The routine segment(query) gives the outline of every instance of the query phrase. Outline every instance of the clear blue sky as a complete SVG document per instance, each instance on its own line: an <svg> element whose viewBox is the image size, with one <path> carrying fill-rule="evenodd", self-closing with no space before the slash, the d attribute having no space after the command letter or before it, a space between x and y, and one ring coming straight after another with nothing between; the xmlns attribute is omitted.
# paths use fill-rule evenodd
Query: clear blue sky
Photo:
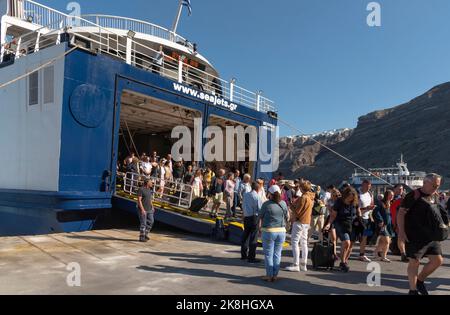
<svg viewBox="0 0 450 315"><path fill-rule="evenodd" d="M391 107L406 102L438 84L450 81L450 0L378 0L381 5L382 24L380 28L369 28L366 23L368 0L192 0L193 14L190 18L185 10L178 33L198 44L200 50L218 69L224 79L238 77L238 84L252 90L262 89L265 95L277 102L280 116L296 125L306 133L313 133L331 129L356 126L358 117L374 110ZM126 16L149 21L167 27L171 27L179 0L130 0L126 1L106 0L79 0L83 14L96 13ZM57 0L37 0L42 3L63 10L69 1ZM296 133L282 126L281 135L288 135Z"/></svg>

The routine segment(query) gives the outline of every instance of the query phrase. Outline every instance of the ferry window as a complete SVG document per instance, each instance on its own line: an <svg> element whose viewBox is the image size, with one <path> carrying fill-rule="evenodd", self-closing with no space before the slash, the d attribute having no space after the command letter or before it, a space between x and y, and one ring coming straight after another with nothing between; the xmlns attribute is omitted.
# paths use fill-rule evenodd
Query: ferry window
<svg viewBox="0 0 450 315"><path fill-rule="evenodd" d="M53 103L54 101L54 66L49 66L44 69L44 104Z"/></svg>
<svg viewBox="0 0 450 315"><path fill-rule="evenodd" d="M40 104L39 103L39 72L35 72L29 75L29 105L31 106Z"/></svg>

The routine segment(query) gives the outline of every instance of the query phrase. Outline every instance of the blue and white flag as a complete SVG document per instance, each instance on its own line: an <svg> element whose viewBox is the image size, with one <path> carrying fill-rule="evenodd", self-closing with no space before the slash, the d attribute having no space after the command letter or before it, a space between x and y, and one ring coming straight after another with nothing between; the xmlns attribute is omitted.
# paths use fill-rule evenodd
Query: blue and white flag
<svg viewBox="0 0 450 315"><path fill-rule="evenodd" d="M182 0L182 5L187 7L189 12L189 17L192 13L192 10L191 1L189 0Z"/></svg>

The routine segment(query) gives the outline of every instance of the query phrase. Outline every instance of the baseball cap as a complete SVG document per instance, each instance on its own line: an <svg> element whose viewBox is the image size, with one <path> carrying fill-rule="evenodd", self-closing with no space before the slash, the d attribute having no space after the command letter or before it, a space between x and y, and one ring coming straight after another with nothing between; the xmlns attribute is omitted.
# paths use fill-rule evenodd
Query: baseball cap
<svg viewBox="0 0 450 315"><path fill-rule="evenodd" d="M269 193L273 194L276 193L280 193L281 195L281 190L279 186L277 185L272 185L269 189Z"/></svg>

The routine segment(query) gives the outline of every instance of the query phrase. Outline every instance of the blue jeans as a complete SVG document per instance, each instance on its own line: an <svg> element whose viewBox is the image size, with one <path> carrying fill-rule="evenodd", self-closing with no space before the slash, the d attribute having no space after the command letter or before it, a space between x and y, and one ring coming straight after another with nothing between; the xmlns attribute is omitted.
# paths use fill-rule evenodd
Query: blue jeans
<svg viewBox="0 0 450 315"><path fill-rule="evenodd" d="M139 213L140 225L140 238L147 237L151 230L154 224L154 215L153 211L147 211L145 215L142 215L138 209Z"/></svg>
<svg viewBox="0 0 450 315"><path fill-rule="evenodd" d="M263 248L265 259L266 275L269 277L277 277L280 269L280 266L283 244L285 242L286 234L285 232L279 232L275 233L269 232L262 232L262 238Z"/></svg>

